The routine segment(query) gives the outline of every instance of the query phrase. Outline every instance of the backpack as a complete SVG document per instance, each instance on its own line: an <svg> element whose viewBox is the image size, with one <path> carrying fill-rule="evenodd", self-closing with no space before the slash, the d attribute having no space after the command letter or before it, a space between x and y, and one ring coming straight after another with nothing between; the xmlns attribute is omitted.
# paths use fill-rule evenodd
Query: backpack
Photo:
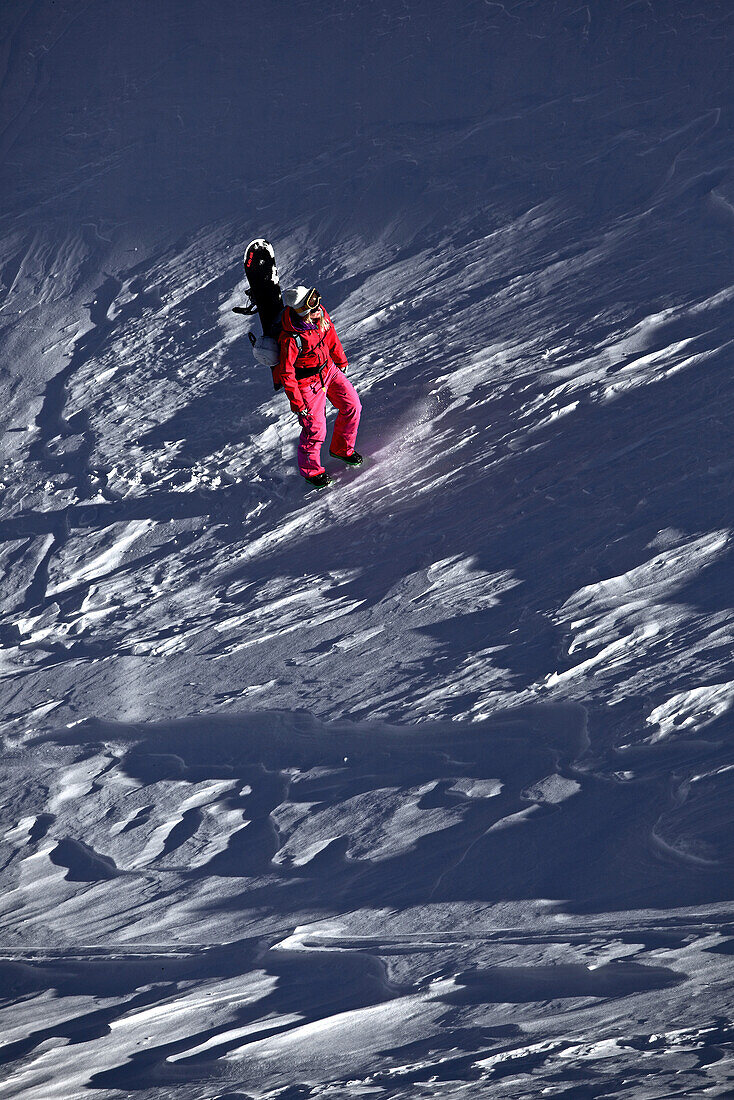
<svg viewBox="0 0 734 1100"><path fill-rule="evenodd" d="M279 363L280 354L279 339L271 336L264 336L258 337L251 331L248 335L251 344L255 360L260 364L270 368L273 372ZM300 335L294 333L293 336L300 355L303 349L303 341ZM279 331L281 326L282 312L276 322ZM279 390L282 386L274 381L274 390Z"/></svg>

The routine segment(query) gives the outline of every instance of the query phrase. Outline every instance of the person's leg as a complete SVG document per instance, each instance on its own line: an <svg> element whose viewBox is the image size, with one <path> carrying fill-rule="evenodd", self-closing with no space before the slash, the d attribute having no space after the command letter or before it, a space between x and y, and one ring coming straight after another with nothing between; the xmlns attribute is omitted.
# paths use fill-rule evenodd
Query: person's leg
<svg viewBox="0 0 734 1100"><path fill-rule="evenodd" d="M317 375L315 381L306 386L301 386L301 392L307 407L309 419L302 429L297 454L299 471L303 477L311 477L324 471L320 458L321 447L326 438L326 416L325 411L326 393Z"/></svg>
<svg viewBox="0 0 734 1100"><path fill-rule="evenodd" d="M336 369L329 381L326 392L330 402L337 408L338 412L331 439L330 451L337 455L348 455L354 452L361 411L361 403L354 387L340 370Z"/></svg>

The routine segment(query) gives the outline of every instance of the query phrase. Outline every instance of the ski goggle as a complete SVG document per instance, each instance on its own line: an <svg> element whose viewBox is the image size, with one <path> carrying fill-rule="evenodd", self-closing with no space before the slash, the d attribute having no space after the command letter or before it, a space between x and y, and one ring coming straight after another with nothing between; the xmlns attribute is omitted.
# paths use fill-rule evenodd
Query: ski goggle
<svg viewBox="0 0 734 1100"><path fill-rule="evenodd" d="M321 300L321 296L314 287L309 292L302 306L296 308L296 312L302 315L304 315L315 310L319 307Z"/></svg>

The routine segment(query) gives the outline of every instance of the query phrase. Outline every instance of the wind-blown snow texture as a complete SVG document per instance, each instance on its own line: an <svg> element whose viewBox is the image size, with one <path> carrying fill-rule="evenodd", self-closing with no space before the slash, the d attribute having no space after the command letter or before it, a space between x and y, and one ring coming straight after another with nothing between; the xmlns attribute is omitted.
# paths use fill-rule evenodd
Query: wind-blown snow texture
<svg viewBox="0 0 734 1100"><path fill-rule="evenodd" d="M732 589L732 364L734 341L733 13L729 0L507 0L207 0L3 0L0 215L2 465L0 669L4 723L0 844L0 1097L222 1100L269 1097L633 1098L726 1096L732 1084L734 910ZM260 234L273 241L284 280L318 286L339 329L364 406L361 471L340 470L332 491L308 496L294 466L298 424L249 351L241 258L245 244Z"/></svg>

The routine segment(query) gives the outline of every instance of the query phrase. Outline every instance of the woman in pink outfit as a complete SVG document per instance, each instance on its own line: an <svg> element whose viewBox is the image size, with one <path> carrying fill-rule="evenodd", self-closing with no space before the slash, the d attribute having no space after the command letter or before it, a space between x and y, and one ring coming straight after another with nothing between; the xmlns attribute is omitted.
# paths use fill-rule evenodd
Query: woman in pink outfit
<svg viewBox="0 0 734 1100"><path fill-rule="evenodd" d="M286 304L281 323L279 364L274 371L274 380L283 386L292 409L298 416L302 428L298 448L298 464L300 473L312 485L321 489L333 480L323 467L320 457L321 447L326 439L326 397L338 411L329 450L330 454L352 466L361 465L362 458L355 449L355 445L361 410L361 404L355 389L346 377L347 359L330 317L321 303L317 290L299 286L286 289L284 296Z"/></svg>

